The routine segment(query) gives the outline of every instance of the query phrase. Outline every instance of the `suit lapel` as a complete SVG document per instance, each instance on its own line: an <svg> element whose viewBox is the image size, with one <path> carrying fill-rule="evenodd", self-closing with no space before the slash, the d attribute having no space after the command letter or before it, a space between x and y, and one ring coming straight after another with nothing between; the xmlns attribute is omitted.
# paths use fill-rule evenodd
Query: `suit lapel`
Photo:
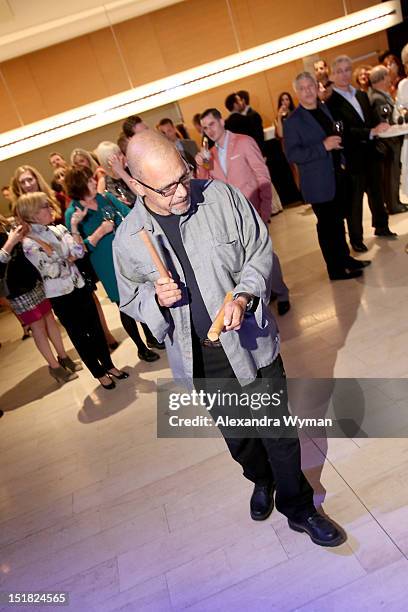
<svg viewBox="0 0 408 612"><path fill-rule="evenodd" d="M334 91L332 95L336 94L337 97L338 95L338 101L340 105L342 105L346 113L353 116L354 120L356 119L361 123L363 123L363 121L359 114L350 102L341 95Z"/></svg>
<svg viewBox="0 0 408 612"><path fill-rule="evenodd" d="M363 113L364 118L366 123L369 123L370 118L369 115L369 106L368 97L365 93L360 91L356 91L356 97L359 103Z"/></svg>

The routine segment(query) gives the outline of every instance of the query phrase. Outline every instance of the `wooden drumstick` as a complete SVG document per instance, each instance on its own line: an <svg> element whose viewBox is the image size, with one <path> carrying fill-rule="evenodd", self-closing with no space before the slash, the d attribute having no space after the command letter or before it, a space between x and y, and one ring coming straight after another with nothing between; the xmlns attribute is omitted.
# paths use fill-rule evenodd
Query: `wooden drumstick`
<svg viewBox="0 0 408 612"><path fill-rule="evenodd" d="M218 312L209 330L207 335L208 339L214 342L215 341L219 340L219 337L224 327L224 307L226 303L233 301L233 296L232 292L228 292L226 295L222 306Z"/></svg>
<svg viewBox="0 0 408 612"><path fill-rule="evenodd" d="M169 278L169 273L166 267L162 261L160 256L151 240L151 239L148 233L144 228L139 233L141 238L150 254L151 258L159 273L161 278Z"/></svg>

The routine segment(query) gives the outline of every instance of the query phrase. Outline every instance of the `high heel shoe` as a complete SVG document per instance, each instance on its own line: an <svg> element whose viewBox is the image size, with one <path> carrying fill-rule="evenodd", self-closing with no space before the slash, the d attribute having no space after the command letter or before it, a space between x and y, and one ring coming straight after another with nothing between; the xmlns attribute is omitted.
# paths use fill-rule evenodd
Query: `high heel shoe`
<svg viewBox="0 0 408 612"><path fill-rule="evenodd" d="M49 365L48 370L50 375L59 383L65 383L78 378L78 374L75 372L71 372L67 370L60 366L56 368L51 368Z"/></svg>
<svg viewBox="0 0 408 612"><path fill-rule="evenodd" d="M68 355L64 358L58 356L57 359L60 365L67 370L70 370L71 372L75 372L83 370L83 368L82 364L78 361L73 361Z"/></svg>
<svg viewBox="0 0 408 612"><path fill-rule="evenodd" d="M99 381L102 387L107 390L111 390L115 388L116 388L116 384L112 379L111 382L108 384L104 384L99 378ZM109 374L106 374L107 377L110 378Z"/></svg>
<svg viewBox="0 0 408 612"><path fill-rule="evenodd" d="M113 377L117 379L121 380L129 378L129 374L123 371L119 370L117 370L121 373L118 375L113 372L109 370L107 373L110 377Z"/></svg>

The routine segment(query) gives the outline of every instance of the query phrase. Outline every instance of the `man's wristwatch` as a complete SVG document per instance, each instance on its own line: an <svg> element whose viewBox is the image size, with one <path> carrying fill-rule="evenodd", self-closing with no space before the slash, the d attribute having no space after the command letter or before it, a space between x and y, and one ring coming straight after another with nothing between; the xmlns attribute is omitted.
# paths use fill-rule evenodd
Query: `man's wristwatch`
<svg viewBox="0 0 408 612"><path fill-rule="evenodd" d="M235 299L241 296L245 297L247 299L246 312L252 311L251 310L254 304L254 296L248 293L242 292L240 292L234 296L234 300Z"/></svg>

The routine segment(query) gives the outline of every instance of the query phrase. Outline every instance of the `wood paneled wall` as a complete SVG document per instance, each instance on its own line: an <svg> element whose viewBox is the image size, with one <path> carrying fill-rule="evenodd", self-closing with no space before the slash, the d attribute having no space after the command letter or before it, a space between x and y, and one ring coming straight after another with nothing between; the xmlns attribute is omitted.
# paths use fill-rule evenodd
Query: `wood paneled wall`
<svg viewBox="0 0 408 612"><path fill-rule="evenodd" d="M180 3L56 45L4 62L0 66L0 130L6 131L44 118L168 75L274 39L344 14L343 0L250 0L188 0ZM193 114L213 105L224 111L224 100L227 94L237 89L247 89L251 92L253 106L262 113L266 125L272 123L278 94L284 90L291 90L291 83L295 74L304 68L302 61L297 61L216 89L208 90L179 102L186 124L190 127ZM320 55L329 60L341 51L357 57L386 48L386 33L378 33ZM379 0L346 0L348 12L355 11L377 3Z"/></svg>
<svg viewBox="0 0 408 612"><path fill-rule="evenodd" d="M343 15L343 0L292 0L288 2L280 0L188 0L152 13L58 44L0 64L0 127L4 131L41 119L168 75L235 52L289 34L294 31ZM347 0L347 10L353 11L375 4L377 0ZM379 36L366 41L363 45L365 53L385 45Z"/></svg>

